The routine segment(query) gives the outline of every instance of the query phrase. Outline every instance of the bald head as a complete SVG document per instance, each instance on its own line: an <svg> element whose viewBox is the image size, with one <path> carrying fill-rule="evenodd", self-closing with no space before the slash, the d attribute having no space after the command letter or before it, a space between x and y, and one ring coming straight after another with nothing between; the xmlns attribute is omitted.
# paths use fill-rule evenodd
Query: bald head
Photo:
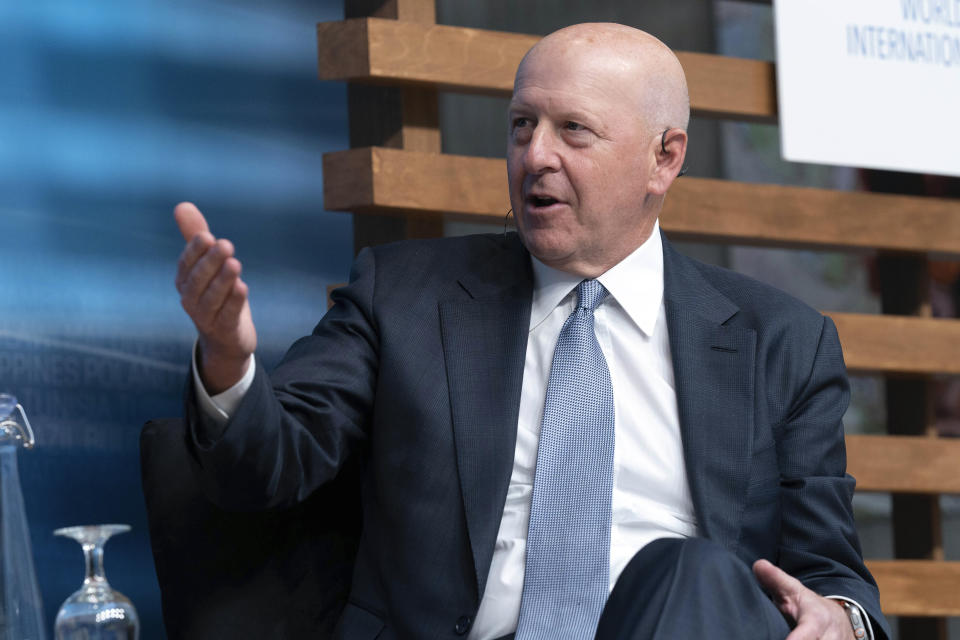
<svg viewBox="0 0 960 640"><path fill-rule="evenodd" d="M545 65L576 65L581 73L617 78L626 97L637 104L639 116L648 132L657 132L672 128L687 129L689 121L689 95L683 69L673 52L657 38L641 30L615 23L585 23L570 26L552 33L540 40L525 56L518 69L515 81L515 92L531 75L531 71Z"/></svg>

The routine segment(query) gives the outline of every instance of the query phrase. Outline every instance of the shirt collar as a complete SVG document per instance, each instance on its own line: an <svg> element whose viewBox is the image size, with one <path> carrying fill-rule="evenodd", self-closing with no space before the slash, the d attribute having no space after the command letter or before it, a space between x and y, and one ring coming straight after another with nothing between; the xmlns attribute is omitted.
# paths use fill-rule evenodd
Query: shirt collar
<svg viewBox="0 0 960 640"><path fill-rule="evenodd" d="M663 268L663 249L658 220L647 240L619 263L597 278L638 327L649 337L653 334L662 302L664 289ZM552 268L531 256L534 279L534 288L531 311L530 329L536 328L573 291L582 279L578 276Z"/></svg>

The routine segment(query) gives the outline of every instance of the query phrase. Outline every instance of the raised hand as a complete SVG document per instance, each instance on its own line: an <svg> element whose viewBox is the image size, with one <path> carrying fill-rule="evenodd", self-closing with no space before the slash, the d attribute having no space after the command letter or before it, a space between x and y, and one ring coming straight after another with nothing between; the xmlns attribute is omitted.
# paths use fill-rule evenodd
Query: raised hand
<svg viewBox="0 0 960 640"><path fill-rule="evenodd" d="M856 640L848 616L838 601L823 597L804 586L802 583L766 560L757 560L753 566L753 572L760 583L771 596L777 608L797 624L786 640Z"/></svg>
<svg viewBox="0 0 960 640"><path fill-rule="evenodd" d="M242 378L249 364L249 358L256 348L257 338L250 311L247 286L240 278L242 265L234 256L234 245L228 240L215 238L210 232L206 220L195 205L184 202L175 207L174 216L186 243L178 263L176 285L181 297L181 304L194 323L199 334L198 366L205 388L211 395L227 389Z"/></svg>

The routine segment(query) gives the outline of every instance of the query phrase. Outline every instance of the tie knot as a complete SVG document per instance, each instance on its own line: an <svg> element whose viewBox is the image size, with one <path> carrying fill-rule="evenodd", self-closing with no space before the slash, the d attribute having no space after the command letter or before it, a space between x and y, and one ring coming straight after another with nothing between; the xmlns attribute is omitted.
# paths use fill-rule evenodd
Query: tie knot
<svg viewBox="0 0 960 640"><path fill-rule="evenodd" d="M578 308L583 308L592 311L601 303L608 293L602 284L596 280L592 279L583 281L577 286L578 302Z"/></svg>

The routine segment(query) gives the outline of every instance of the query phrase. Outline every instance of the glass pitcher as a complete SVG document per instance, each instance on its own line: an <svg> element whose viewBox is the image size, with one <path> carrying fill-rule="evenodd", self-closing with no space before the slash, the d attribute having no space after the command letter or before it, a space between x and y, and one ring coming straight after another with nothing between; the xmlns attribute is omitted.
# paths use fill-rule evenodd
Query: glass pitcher
<svg viewBox="0 0 960 640"><path fill-rule="evenodd" d="M34 567L28 528L17 464L17 453L20 448L32 449L35 443L33 433L24 410L14 397L8 394L0 394L0 550L0 640L45 640L42 606Z"/></svg>

